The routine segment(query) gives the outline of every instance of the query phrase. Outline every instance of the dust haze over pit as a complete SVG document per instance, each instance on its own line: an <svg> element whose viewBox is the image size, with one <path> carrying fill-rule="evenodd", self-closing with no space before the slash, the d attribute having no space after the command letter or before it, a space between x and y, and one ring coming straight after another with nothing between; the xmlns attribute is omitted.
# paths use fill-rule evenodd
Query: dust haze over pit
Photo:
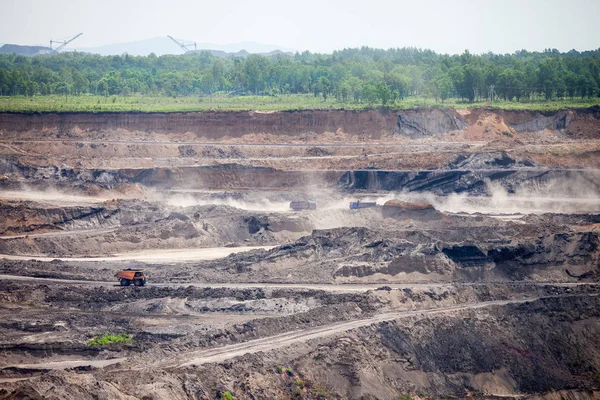
<svg viewBox="0 0 600 400"><path fill-rule="evenodd" d="M556 48L561 51L595 49L600 47L600 28L596 22L600 9L600 3L592 0L563 1L557 0L506 1L502 2L463 0L449 2L435 1L373 1L366 4L357 0L306 1L299 6L273 0L216 2L179 0L169 2L132 0L79 1L3 0L0 5L4 17L0 30L0 42L28 45L47 45L50 38L58 39L71 36L79 32L85 32L71 47L81 49L170 35L187 40L220 45L243 42L266 43L285 50L327 52L348 47L368 46L378 48L403 47L417 47L450 54L461 53L466 49L473 53L507 53L522 49L538 51L548 48ZM180 53L173 43L173 53Z"/></svg>

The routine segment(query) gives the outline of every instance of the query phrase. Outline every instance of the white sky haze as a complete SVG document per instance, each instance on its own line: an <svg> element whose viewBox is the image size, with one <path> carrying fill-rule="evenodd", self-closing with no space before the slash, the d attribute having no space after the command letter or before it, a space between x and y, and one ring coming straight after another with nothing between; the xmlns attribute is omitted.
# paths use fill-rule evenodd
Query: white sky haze
<svg viewBox="0 0 600 400"><path fill-rule="evenodd" d="M0 0L0 42L33 45L48 45L49 39L65 38L80 32L85 33L77 42L77 47L89 47L140 40L169 34L178 38L221 44L249 41L270 44L301 51L327 52L348 47L368 46L382 48L411 46L431 49L441 53L461 53L467 48L473 53L506 53L521 49L533 51L547 48L587 50L600 48L600 0L456 0L452 1L436 0L307 0L297 1L275 0L168 0Z"/></svg>

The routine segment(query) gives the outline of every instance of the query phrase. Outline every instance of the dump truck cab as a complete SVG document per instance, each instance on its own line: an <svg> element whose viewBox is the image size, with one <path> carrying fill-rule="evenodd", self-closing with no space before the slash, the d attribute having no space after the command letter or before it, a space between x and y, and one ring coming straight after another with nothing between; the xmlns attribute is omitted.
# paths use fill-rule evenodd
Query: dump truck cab
<svg viewBox="0 0 600 400"><path fill-rule="evenodd" d="M118 278L121 286L128 286L132 284L132 283L136 286L144 286L147 282L147 277L144 269L127 269L119 271L114 276Z"/></svg>
<svg viewBox="0 0 600 400"><path fill-rule="evenodd" d="M350 203L349 208L352 210L356 209L369 208L375 207L377 206L376 202L365 202L358 200L359 201L351 202Z"/></svg>

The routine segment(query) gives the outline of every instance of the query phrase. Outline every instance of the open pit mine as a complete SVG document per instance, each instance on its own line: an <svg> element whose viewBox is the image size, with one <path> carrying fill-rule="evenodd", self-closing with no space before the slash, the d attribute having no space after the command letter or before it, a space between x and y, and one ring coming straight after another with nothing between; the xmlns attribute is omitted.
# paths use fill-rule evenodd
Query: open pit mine
<svg viewBox="0 0 600 400"><path fill-rule="evenodd" d="M397 399L472 398L599 399L600 389L600 106L547 113L483 109L158 113L0 113L0 399Z"/></svg>

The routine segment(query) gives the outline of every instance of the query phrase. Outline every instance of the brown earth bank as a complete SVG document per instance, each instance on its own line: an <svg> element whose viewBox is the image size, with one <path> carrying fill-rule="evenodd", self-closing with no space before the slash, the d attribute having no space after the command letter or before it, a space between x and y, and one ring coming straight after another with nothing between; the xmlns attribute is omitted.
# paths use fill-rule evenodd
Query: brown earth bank
<svg viewBox="0 0 600 400"><path fill-rule="evenodd" d="M217 189L237 189L259 187L263 189L304 188L311 186L340 186L347 190L390 190L433 191L440 194L455 192L482 193L486 181L496 181L511 193L523 185L544 185L553 180L589 182L597 190L600 141L599 106L583 110L569 110L548 114L487 109L382 111L378 110L355 111L217 112L170 114L125 113L121 114L68 113L62 114L0 114L0 184L4 188L17 188L21 183L40 185L83 185L85 190L112 190L123 184L138 184L166 188Z"/></svg>
<svg viewBox="0 0 600 400"><path fill-rule="evenodd" d="M592 187L598 187L597 169L600 162L600 106L581 110L570 110L548 113L482 109L446 110L440 109L396 111L392 110L338 111L219 112L161 114L128 113L108 114L78 113L52 114L0 114L0 184L4 188L17 188L22 183L38 185L83 185L85 190L112 190L123 184L138 184L166 188L216 189L238 189L256 187L267 189L319 186L341 186L346 190L395 190L481 193L486 181L498 181L507 191L516 191L522 184L543 186L550 180L573 180L590 182Z"/></svg>
<svg viewBox="0 0 600 400"><path fill-rule="evenodd" d="M587 109L577 109L546 113L530 111L514 111L490 109L470 109L457 111L452 109L408 110L363 110L359 111L337 110L313 110L260 112L252 111L234 112L160 113L37 113L30 114L16 113L0 113L0 126L5 135L14 132L33 132L71 137L82 136L89 137L90 133L122 129L132 132L179 134L191 133L197 137L211 139L240 137L251 134L297 135L304 134L342 133L348 135L375 139L396 134L414 137L442 134L452 131L459 131L471 126L484 125L483 119L493 117L484 128L497 129L495 125L504 126L517 132L531 132L547 130L565 130L567 134L582 137L597 137L599 132L597 123L600 118L600 107L595 106Z"/></svg>

